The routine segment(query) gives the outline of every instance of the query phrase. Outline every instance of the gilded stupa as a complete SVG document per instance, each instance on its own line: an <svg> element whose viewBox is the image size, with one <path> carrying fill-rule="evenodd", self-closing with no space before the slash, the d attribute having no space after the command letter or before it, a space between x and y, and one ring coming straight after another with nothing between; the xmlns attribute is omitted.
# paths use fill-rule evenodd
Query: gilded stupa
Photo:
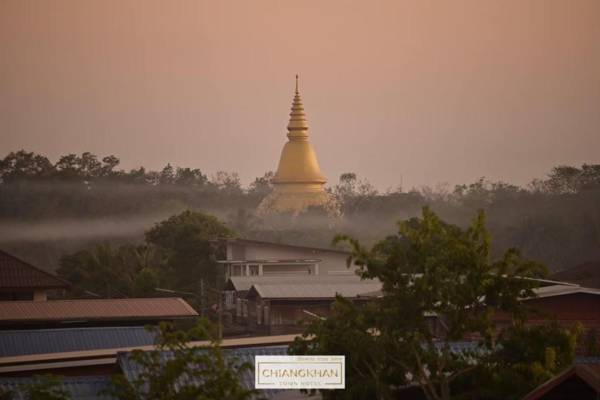
<svg viewBox="0 0 600 400"><path fill-rule="evenodd" d="M296 82L295 93L292 104L287 136L288 140L283 147L277 170L272 180L273 190L261 203L258 210L260 214L279 213L288 213L298 214L307 208L313 206L320 207L330 211L335 208L334 202L329 194L324 189L326 179L321 172L314 149L309 140L307 119L298 87L298 75L296 75Z"/></svg>

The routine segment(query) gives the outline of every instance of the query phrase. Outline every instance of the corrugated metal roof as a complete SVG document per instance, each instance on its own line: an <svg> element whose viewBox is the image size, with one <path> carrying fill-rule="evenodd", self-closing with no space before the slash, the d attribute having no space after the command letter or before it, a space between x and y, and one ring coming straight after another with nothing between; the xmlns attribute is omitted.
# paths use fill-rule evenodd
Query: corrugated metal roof
<svg viewBox="0 0 600 400"><path fill-rule="evenodd" d="M242 276L230 277L227 286L237 291L246 291L250 289L253 284L299 284L304 283L308 284L323 283L359 283L363 282L359 276L354 274L346 275L310 275L283 276Z"/></svg>
<svg viewBox="0 0 600 400"><path fill-rule="evenodd" d="M538 298L552 297L555 296L565 295L582 293L585 294L600 295L600 289L596 289L577 286L567 285L553 285L551 286L547 286L534 289L534 291Z"/></svg>
<svg viewBox="0 0 600 400"><path fill-rule="evenodd" d="M317 263L323 261L320 259L277 259L273 258L271 259L254 259L232 260L221 260L216 262L223 264L250 264L254 263L259 264L283 264L287 265L292 264L301 264L299 265L312 264Z"/></svg>
<svg viewBox="0 0 600 400"><path fill-rule="evenodd" d="M312 298L319 299L334 298L337 294L346 297L355 297L360 294L371 292L381 289L381 282L361 281L359 282L325 282L303 283L305 282L279 284L275 283L255 283L250 290L250 293L255 292L261 297L267 299L308 299Z"/></svg>
<svg viewBox="0 0 600 400"><path fill-rule="evenodd" d="M230 244L250 245L283 247L288 248L302 250L307 250L313 253L326 252L330 252L344 254L350 255L350 251L337 248L313 247L300 245L272 242L263 241L250 239L234 238L223 238L215 240L215 242L224 242Z"/></svg>
<svg viewBox="0 0 600 400"><path fill-rule="evenodd" d="M245 363L249 363L254 369L255 361L255 356L260 355L287 355L288 346L269 346L267 347L255 347L235 349L224 349L223 351L226 358L238 364ZM129 357L129 353L119 353L117 360L122 372L129 381L135 380L142 371L137 363L136 363ZM244 371L239 377L241 385L248 390L253 390L255 379L253 369ZM260 393L267 398L272 398L282 390L261 390ZM171 352L163 351L161 357L162 363L172 359L173 355Z"/></svg>
<svg viewBox="0 0 600 400"><path fill-rule="evenodd" d="M0 251L0 288L8 289L9 288L65 288L69 286L69 283L20 259L1 250Z"/></svg>
<svg viewBox="0 0 600 400"><path fill-rule="evenodd" d="M10 357L26 355L58 353L74 351L119 348L150 345L154 344L155 334L142 327L91 327L89 328L47 329L33 330L18 330L0 331L0 357Z"/></svg>
<svg viewBox="0 0 600 400"><path fill-rule="evenodd" d="M83 400L108 400L113 397L98 394L107 388L110 378L108 377L100 376L98 377L92 377L62 378L59 388L70 394L72 399ZM36 378L0 378L0 387L4 390L14 392L14 400L25 400L28 398L19 390L21 385L34 383Z"/></svg>
<svg viewBox="0 0 600 400"><path fill-rule="evenodd" d="M135 299L90 299L43 301L10 301L0 302L0 322L17 321L52 321L102 319L136 319L170 317L189 317L198 315L196 311L181 298L137 298Z"/></svg>

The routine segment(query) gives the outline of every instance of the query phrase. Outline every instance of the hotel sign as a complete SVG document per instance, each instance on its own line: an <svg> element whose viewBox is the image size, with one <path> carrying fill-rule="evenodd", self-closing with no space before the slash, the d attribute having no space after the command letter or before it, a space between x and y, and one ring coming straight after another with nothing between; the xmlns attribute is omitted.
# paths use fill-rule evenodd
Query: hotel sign
<svg viewBox="0 0 600 400"><path fill-rule="evenodd" d="M255 389L345 389L345 356L263 356L257 355L255 359Z"/></svg>

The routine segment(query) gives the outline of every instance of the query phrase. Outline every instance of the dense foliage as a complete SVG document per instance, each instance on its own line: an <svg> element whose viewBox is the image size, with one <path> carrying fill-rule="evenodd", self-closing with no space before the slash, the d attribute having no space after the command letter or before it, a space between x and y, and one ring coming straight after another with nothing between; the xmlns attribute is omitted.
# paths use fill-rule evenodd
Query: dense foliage
<svg viewBox="0 0 600 400"><path fill-rule="evenodd" d="M194 328L188 331L177 331L169 324L162 324L155 329L157 336L156 350L152 351L134 350L128 355L137 366L138 372L132 377L128 378L122 375L116 375L112 380L112 385L106 393L119 400L212 400L220 399L243 400L257 398L257 391L244 388L240 382L240 375L248 370L252 370L253 366L225 357L216 339L212 336L210 327L206 320L201 320ZM205 340L209 343L205 346L190 346L192 340Z"/></svg>
<svg viewBox="0 0 600 400"><path fill-rule="evenodd" d="M55 164L42 155L24 151L9 153L0 163L0 246L43 267L56 268L60 255L103 242L122 244L142 241L144 231L158 221L188 209L216 215L242 236L259 239L326 246L336 231L347 232L367 243L373 243L393 229L393 221L415 217L425 204L447 221L464 227L468 225L470 216L481 208L488 214L488 226L495 238L492 254L498 256L511 247L517 247L528 257L544 263L552 270L567 268L586 261L600 259L600 165L584 165L580 167L560 166L553 169L547 178L533 181L526 189L502 182L491 182L484 179L451 188L443 185L405 190L401 188L380 193L365 180L360 179L353 173L342 174L338 183L329 188L341 206L343 218L328 221L323 213L309 211L302 218L273 220L260 218L253 214L260 201L271 189L268 172L244 189L236 173L219 172L209 177L197 168L178 168L168 165L159 171L149 171L142 167L128 171L119 169L119 159L114 156L100 158L90 153L64 155Z"/></svg>
<svg viewBox="0 0 600 400"><path fill-rule="evenodd" d="M223 272L215 260L224 256L219 253L220 247L215 244L214 240L233 236L233 232L213 216L191 211L186 211L158 223L145 233L145 243L138 245L126 244L118 247L107 244L101 244L91 249L82 250L62 257L57 273L71 282L70 295L78 297L87 296L114 297L153 297L158 295L155 289L159 288L187 292L192 296L186 299L196 307L200 307L202 283L206 288L217 287L222 280Z"/></svg>
<svg viewBox="0 0 600 400"><path fill-rule="evenodd" d="M421 216L399 223L398 233L368 248L349 236L338 236L337 240L348 241L353 247L352 261L356 264L363 279L379 279L382 283L381 295L372 299L364 306L342 298L337 299L330 318L314 321L305 333L303 340L297 339L291 349L294 354L343 354L347 356L347 391L323 392L324 397L333 399L396 398L405 390L420 387L428 400L447 400L460 397L472 399L519 399L529 390L569 365L573 361L576 334L554 325L532 328L524 326L526 311L520 299L533 296L538 281L530 278L542 277L545 271L541 265L523 257L512 248L495 260L490 253L490 236L485 226L484 214L480 212L467 229L446 223L426 207ZM498 311L511 316L515 326L500 331L493 318ZM467 338L472 338L473 344L464 348L456 345Z"/></svg>
<svg viewBox="0 0 600 400"><path fill-rule="evenodd" d="M58 376L48 374L44 375L36 375L32 377L32 381L30 382L18 385L16 391L6 390L0 390L0 400L13 400L16 398L27 400L69 400L72 398L70 393L63 389L61 385L61 378Z"/></svg>

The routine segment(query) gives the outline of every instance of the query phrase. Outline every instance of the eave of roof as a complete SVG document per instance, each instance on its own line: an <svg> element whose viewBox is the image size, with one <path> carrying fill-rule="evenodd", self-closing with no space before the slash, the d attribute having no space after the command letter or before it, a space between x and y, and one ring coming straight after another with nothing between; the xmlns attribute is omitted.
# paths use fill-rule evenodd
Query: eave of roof
<svg viewBox="0 0 600 400"><path fill-rule="evenodd" d="M323 261L320 259L255 259L253 260L218 260L217 262L221 264L287 264L312 264L317 263Z"/></svg>
<svg viewBox="0 0 600 400"><path fill-rule="evenodd" d="M181 317L193 317L198 316L197 312L181 298L142 298L138 299L94 299L35 301L8 301L0 302L0 323L55 321L121 320L142 320Z"/></svg>
<svg viewBox="0 0 600 400"><path fill-rule="evenodd" d="M578 376L587 384L597 392L595 393L600 393L600 365L574 365L565 371L542 384L526 395L522 400L534 400L541 399L546 394L573 376Z"/></svg>
<svg viewBox="0 0 600 400"><path fill-rule="evenodd" d="M224 241L227 243L239 243L244 244L244 243L257 245L270 246L277 246L298 249L337 253L349 255L350 251L339 249L316 247L297 245L282 243L262 241L250 239L234 238L224 238L220 239L217 239L217 241Z"/></svg>
<svg viewBox="0 0 600 400"><path fill-rule="evenodd" d="M226 284L226 287L232 288L237 291L246 291L250 289L253 284L296 284L335 283L360 283L361 279L358 275L351 273L347 274L341 275L298 275L254 276L233 276L229 278Z"/></svg>
<svg viewBox="0 0 600 400"><path fill-rule="evenodd" d="M289 300L319 300L332 299L339 295L348 298L355 298L361 294L379 290L381 287L381 283L377 281L359 281L357 282L326 282L304 283L284 283L280 284L274 283L257 283L253 284L249 291L248 296L257 295L264 299Z"/></svg>
<svg viewBox="0 0 600 400"><path fill-rule="evenodd" d="M542 287L534 289L536 296L530 299L536 299L559 296L577 294L581 294L600 295L600 289L595 289L571 285L564 285L561 284L557 285Z"/></svg>
<svg viewBox="0 0 600 400"><path fill-rule="evenodd" d="M88 365L103 365L107 363L110 358L114 364L118 353L125 352L129 352L133 350L153 350L157 348L153 345L148 345L144 346L138 346L96 350L74 351L59 353L37 354L22 356L4 357L0 357L0 374L21 371L36 370L48 369L48 365L62 366L64 368L78 365L76 364L66 364L79 362ZM220 345L223 348L238 348L262 346L274 346L292 343L300 335L292 334L287 335L280 335L253 337L223 339ZM209 345L210 341L195 341L188 344L194 346L203 347Z"/></svg>

